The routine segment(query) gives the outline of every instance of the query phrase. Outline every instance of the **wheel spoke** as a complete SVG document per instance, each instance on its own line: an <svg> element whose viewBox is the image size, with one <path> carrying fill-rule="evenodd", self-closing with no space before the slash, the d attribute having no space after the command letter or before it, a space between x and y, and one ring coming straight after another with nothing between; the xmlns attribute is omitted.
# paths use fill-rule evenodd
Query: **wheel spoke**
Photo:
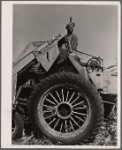
<svg viewBox="0 0 122 150"><path fill-rule="evenodd" d="M55 114L53 114L51 115L44 118L47 119L48 119L55 116Z"/></svg>
<svg viewBox="0 0 122 150"><path fill-rule="evenodd" d="M44 105L43 106L52 110L54 108L52 106Z"/></svg>
<svg viewBox="0 0 122 150"><path fill-rule="evenodd" d="M44 99L49 102L54 105L56 104L50 100L48 98Z"/></svg>
<svg viewBox="0 0 122 150"><path fill-rule="evenodd" d="M52 112L52 110L46 110L42 113L44 114L50 112Z"/></svg>
<svg viewBox="0 0 122 150"><path fill-rule="evenodd" d="M86 115L88 114L80 113L73 111L73 113L84 116L88 116Z"/></svg>
<svg viewBox="0 0 122 150"><path fill-rule="evenodd" d="M79 95L71 102L72 104L77 101L77 100L80 96Z"/></svg>
<svg viewBox="0 0 122 150"><path fill-rule="evenodd" d="M55 124L54 128L52 129L55 129L58 124L60 119L58 119Z"/></svg>
<svg viewBox="0 0 122 150"><path fill-rule="evenodd" d="M84 101L80 101L82 102L77 103L74 105L72 106L75 107L76 106L84 103Z"/></svg>
<svg viewBox="0 0 122 150"><path fill-rule="evenodd" d="M60 101L61 103L62 101L58 92L56 90L56 93Z"/></svg>
<svg viewBox="0 0 122 150"><path fill-rule="evenodd" d="M65 120L65 127L66 131L65 129L66 133L68 133L67 124L67 120Z"/></svg>
<svg viewBox="0 0 122 150"><path fill-rule="evenodd" d="M73 92L68 102L70 102L75 94L75 92Z"/></svg>
<svg viewBox="0 0 122 150"><path fill-rule="evenodd" d="M55 117L53 120L48 123L50 126L56 119Z"/></svg>
<svg viewBox="0 0 122 150"><path fill-rule="evenodd" d="M81 126L74 120L72 116L71 115L71 120L79 127Z"/></svg>
<svg viewBox="0 0 122 150"><path fill-rule="evenodd" d="M59 103L57 99L50 93L50 95L54 100L56 103L57 105Z"/></svg>
<svg viewBox="0 0 122 150"><path fill-rule="evenodd" d="M60 132L61 132L63 125L63 123L61 123L61 125Z"/></svg>
<svg viewBox="0 0 122 150"><path fill-rule="evenodd" d="M87 109L87 106L83 106L85 107L75 107L74 110L76 110Z"/></svg>
<svg viewBox="0 0 122 150"><path fill-rule="evenodd" d="M75 117L84 123L86 121L81 118L75 115Z"/></svg>
<svg viewBox="0 0 122 150"><path fill-rule="evenodd" d="M69 90L68 90L66 98L66 103L68 100Z"/></svg>
<svg viewBox="0 0 122 150"><path fill-rule="evenodd" d="M62 100L64 103L64 97L63 88L62 91Z"/></svg>
<svg viewBox="0 0 122 150"><path fill-rule="evenodd" d="M73 125L71 121L71 119L69 122L72 130L74 131L75 130Z"/></svg>

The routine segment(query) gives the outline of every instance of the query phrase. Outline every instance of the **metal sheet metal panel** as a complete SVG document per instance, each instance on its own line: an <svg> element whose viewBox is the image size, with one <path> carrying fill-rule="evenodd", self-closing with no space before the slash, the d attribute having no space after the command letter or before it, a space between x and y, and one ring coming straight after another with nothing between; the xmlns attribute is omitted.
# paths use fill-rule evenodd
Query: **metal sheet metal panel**
<svg viewBox="0 0 122 150"><path fill-rule="evenodd" d="M13 75L17 74L20 70L31 62L35 57L33 53L31 53L24 58L18 63L15 65L14 64L13 71Z"/></svg>
<svg viewBox="0 0 122 150"><path fill-rule="evenodd" d="M80 65L75 59L75 58L72 53L69 55L69 58L71 62L79 73L80 74L83 76L85 76L83 77L87 79L88 77L86 72L83 66Z"/></svg>
<svg viewBox="0 0 122 150"><path fill-rule="evenodd" d="M107 78L108 82L108 86L107 93L117 94L117 83L118 85L117 81L118 75L117 77L118 71L117 67L118 69L117 65L114 65L109 67L104 71L105 72L103 73L108 75L108 80Z"/></svg>
<svg viewBox="0 0 122 150"><path fill-rule="evenodd" d="M42 48L46 46L44 45L47 45L47 42L45 41L39 41L37 42L29 42L29 43L18 57L14 63L14 64L18 61L22 59L27 55L32 52L36 50L38 51L42 49Z"/></svg>
<svg viewBox="0 0 122 150"><path fill-rule="evenodd" d="M36 58L38 61L39 62L40 62L43 68L47 71L49 70L59 55L59 50L57 44L54 44L46 48L44 52L39 54L38 55Z"/></svg>
<svg viewBox="0 0 122 150"><path fill-rule="evenodd" d="M117 76L114 76L111 72L109 75L108 89L108 93L118 94L117 93Z"/></svg>
<svg viewBox="0 0 122 150"><path fill-rule="evenodd" d="M117 76L112 76L114 75L110 72L95 72L95 71L91 73L90 76L92 80L97 88L98 89L102 89L102 93L115 94L117 94Z"/></svg>
<svg viewBox="0 0 122 150"><path fill-rule="evenodd" d="M40 51L48 45L48 43L46 41L45 43L36 49L36 51Z"/></svg>
<svg viewBox="0 0 122 150"><path fill-rule="evenodd" d="M109 80L108 73L102 72L92 71L94 72L90 73L90 76L95 85L97 89L101 89L105 92L108 92L108 84Z"/></svg>
<svg viewBox="0 0 122 150"><path fill-rule="evenodd" d="M90 73L90 76L97 89L103 89L104 84L103 81L103 73L101 72L97 72L95 69L94 71Z"/></svg>

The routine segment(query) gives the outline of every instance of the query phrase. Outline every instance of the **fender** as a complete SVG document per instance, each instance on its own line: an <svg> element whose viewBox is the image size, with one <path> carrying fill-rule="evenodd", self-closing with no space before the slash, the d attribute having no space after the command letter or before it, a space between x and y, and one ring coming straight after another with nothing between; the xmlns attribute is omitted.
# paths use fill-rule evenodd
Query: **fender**
<svg viewBox="0 0 122 150"><path fill-rule="evenodd" d="M84 76L84 78L85 78L89 80L89 79L86 69L77 62L73 56L72 57L70 53L69 55L69 59L78 72L80 75Z"/></svg>

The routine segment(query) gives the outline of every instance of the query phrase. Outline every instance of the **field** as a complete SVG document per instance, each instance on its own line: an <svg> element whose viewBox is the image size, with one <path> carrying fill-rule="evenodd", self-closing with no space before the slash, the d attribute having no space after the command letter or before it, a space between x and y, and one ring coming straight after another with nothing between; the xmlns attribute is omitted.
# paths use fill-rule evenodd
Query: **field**
<svg viewBox="0 0 122 150"><path fill-rule="evenodd" d="M102 124L98 134L96 136L94 142L86 144L85 145L97 145L112 146L117 145L117 118L116 111L114 108L106 119L105 118L103 123L104 124ZM28 136L28 137L23 134L23 137L20 139L12 141L12 144L17 145L54 145L49 140L44 137L36 139L33 134L30 136ZM58 144L57 142L57 145L61 145L63 144L59 142ZM80 145L84 145L84 144L81 143Z"/></svg>

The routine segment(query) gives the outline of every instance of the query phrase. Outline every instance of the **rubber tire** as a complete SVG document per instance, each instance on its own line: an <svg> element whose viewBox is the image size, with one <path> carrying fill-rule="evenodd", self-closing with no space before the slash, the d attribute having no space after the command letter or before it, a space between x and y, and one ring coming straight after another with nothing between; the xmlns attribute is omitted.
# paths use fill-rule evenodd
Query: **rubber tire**
<svg viewBox="0 0 122 150"><path fill-rule="evenodd" d="M18 112L15 112L14 116L13 120L14 118L15 125L16 127L12 133L12 140L18 139L22 137L23 127L24 129L24 123L22 119L22 118Z"/></svg>
<svg viewBox="0 0 122 150"><path fill-rule="evenodd" d="M37 137L37 133L38 133L45 136L50 139L52 143L57 144L55 143L60 142L63 144L76 144L87 143L93 140L98 132L103 120L104 112L103 102L94 85L88 81L86 81L84 77L80 75L78 75L74 73L66 73L62 72L60 73L52 74L44 79L37 85L35 87L29 99L28 109L30 116L29 114L29 119L32 126L34 132ZM59 84L61 83L66 83L75 84L75 85L80 87L84 93L88 96L90 105L91 105L91 117L89 123L83 132L79 133L79 134L72 138L65 138L63 139L58 136L54 136L50 134L50 131L47 132L44 128L42 123L40 122L39 121L37 113L37 106L41 97L46 90L55 85Z"/></svg>

